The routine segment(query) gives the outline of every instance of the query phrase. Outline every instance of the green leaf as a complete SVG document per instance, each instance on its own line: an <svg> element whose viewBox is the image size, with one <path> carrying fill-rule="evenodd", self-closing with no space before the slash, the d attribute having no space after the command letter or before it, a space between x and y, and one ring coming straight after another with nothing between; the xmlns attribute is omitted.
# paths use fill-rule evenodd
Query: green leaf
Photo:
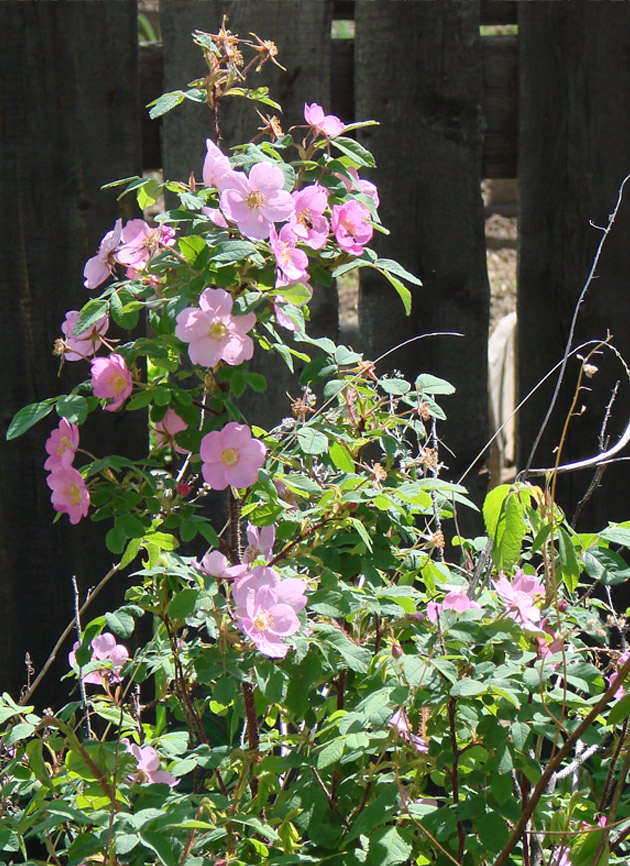
<svg viewBox="0 0 630 866"><path fill-rule="evenodd" d="M334 646L350 669L359 673L367 673L373 655L366 649L356 644L341 630L324 624L318 624L316 627L318 631L325 635L326 640Z"/></svg>
<svg viewBox="0 0 630 866"><path fill-rule="evenodd" d="M28 430L52 411L57 398L50 398L39 403L30 404L24 407L17 412L10 423L6 435L6 439L10 440L18 437Z"/></svg>
<svg viewBox="0 0 630 866"><path fill-rule="evenodd" d="M384 258L379 258L375 263L375 267L390 272L399 277L415 285L422 286L421 280L416 277L404 268L397 262L393 260Z"/></svg>
<svg viewBox="0 0 630 866"><path fill-rule="evenodd" d="M615 525L611 525L599 533L599 536L606 541L626 547L630 548L630 530L627 526Z"/></svg>
<svg viewBox="0 0 630 866"><path fill-rule="evenodd" d="M168 606L168 615L175 619L184 619L194 611L196 602L199 594L198 590L192 589L185 589L179 591L171 601Z"/></svg>
<svg viewBox="0 0 630 866"><path fill-rule="evenodd" d="M26 752L31 769L36 777L42 784L51 789L54 789L53 781L43 757L43 745L41 739L33 739L26 746Z"/></svg>
<svg viewBox="0 0 630 866"><path fill-rule="evenodd" d="M244 374L248 385L254 392L264 392L267 388L267 380L262 374L251 372Z"/></svg>
<svg viewBox="0 0 630 866"><path fill-rule="evenodd" d="M88 402L82 395L72 394L61 398L57 403L56 411L59 416L66 419L69 423L79 425L83 423L86 419L88 414Z"/></svg>
<svg viewBox="0 0 630 866"><path fill-rule="evenodd" d="M330 144L334 146L344 154L350 157L357 165L365 167L375 167L376 164L373 156L366 148L353 139L342 136L338 136L330 139Z"/></svg>
<svg viewBox="0 0 630 866"><path fill-rule="evenodd" d="M160 862L164 866L177 866L178 859L166 835L157 831L151 830L142 830L139 835L142 843L148 848L156 854Z"/></svg>
<svg viewBox="0 0 630 866"><path fill-rule="evenodd" d="M410 857L412 849L408 833L393 826L387 826L378 829L370 834L368 856L366 862L369 866L389 866L407 861Z"/></svg>
<svg viewBox="0 0 630 866"><path fill-rule="evenodd" d="M466 678L457 681L451 688L449 694L453 697L473 697L481 694L487 691L488 688L486 684Z"/></svg>
<svg viewBox="0 0 630 866"><path fill-rule="evenodd" d="M524 518L524 508L518 492L510 485L500 485L488 492L483 507L483 516L487 532L493 544L493 560L496 566L502 569L509 568L516 560L520 554L521 544L527 529Z"/></svg>
<svg viewBox="0 0 630 866"><path fill-rule="evenodd" d="M288 302L297 306L307 303L311 298L312 294L306 286L300 283L291 286L274 288L273 293L274 296L279 296Z"/></svg>
<svg viewBox="0 0 630 866"><path fill-rule="evenodd" d="M575 548L569 535L561 526L558 532L558 548L560 564L560 570L563 581L571 593L576 589L580 578L581 570L576 553Z"/></svg>
<svg viewBox="0 0 630 866"><path fill-rule="evenodd" d="M152 119L159 117L171 110L185 100L185 93L179 90L163 94L158 98L147 104L146 108L150 108L149 117Z"/></svg>
<svg viewBox="0 0 630 866"><path fill-rule="evenodd" d="M624 582L630 578L630 567L620 555L613 551L602 548L591 548L582 554L581 558L584 568L589 576L605 585L615 585Z"/></svg>
<svg viewBox="0 0 630 866"><path fill-rule="evenodd" d="M327 452L329 447L328 439L325 434L309 426L304 426L298 430L297 437L300 447L305 454L319 455Z"/></svg>
<svg viewBox="0 0 630 866"><path fill-rule="evenodd" d="M327 767L335 764L339 761L343 754L345 746L345 738L338 738L328 743L327 743L319 754L317 760L317 766L319 770L325 769Z"/></svg>
<svg viewBox="0 0 630 866"><path fill-rule="evenodd" d="M89 301L82 309L75 325L73 336L77 336L88 329L100 319L108 315L109 309L109 301L101 298L96 298Z"/></svg>
<svg viewBox="0 0 630 866"><path fill-rule="evenodd" d="M411 388L410 384L403 379L395 378L382 378L378 380L380 386L386 393L397 396L401 396L407 393Z"/></svg>
<svg viewBox="0 0 630 866"><path fill-rule="evenodd" d="M112 293L110 297L110 313L114 322L122 328L130 330L136 326L139 316L139 310L145 305L140 302L131 300L122 301L125 296L130 297L128 292L121 291Z"/></svg>
<svg viewBox="0 0 630 866"><path fill-rule="evenodd" d="M411 311L412 296L410 290L396 277L386 271L380 271L387 279L394 288L400 297L402 301L406 315L410 315Z"/></svg>
<svg viewBox="0 0 630 866"><path fill-rule="evenodd" d="M115 612L109 612L105 614L105 620L108 628L117 635L123 638L129 638L134 631L135 623L134 618L127 612L123 610L119 610Z"/></svg>
<svg viewBox="0 0 630 866"><path fill-rule="evenodd" d="M419 391L433 395L449 395L455 393L455 387L445 380L430 374L420 374L415 381L415 388Z"/></svg>
<svg viewBox="0 0 630 866"><path fill-rule="evenodd" d="M344 444L338 441L335 441L330 445L329 452L330 457L336 468L343 472L350 473L354 472L354 461L351 454Z"/></svg>

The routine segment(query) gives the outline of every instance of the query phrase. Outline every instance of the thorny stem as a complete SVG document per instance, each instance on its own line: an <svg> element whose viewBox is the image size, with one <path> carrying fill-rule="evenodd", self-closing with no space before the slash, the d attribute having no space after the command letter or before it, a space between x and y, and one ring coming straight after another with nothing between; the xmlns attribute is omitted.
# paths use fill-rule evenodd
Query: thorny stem
<svg viewBox="0 0 630 866"><path fill-rule="evenodd" d="M250 785L252 796L256 797L258 790L258 781L253 774L253 766L257 761L259 753L259 734L258 721L254 702L253 687L249 682L243 681L242 688L247 726L247 732L249 747L252 754L252 760L250 776Z"/></svg>
<svg viewBox="0 0 630 866"><path fill-rule="evenodd" d="M630 768L630 750L627 750L613 795L612 800L606 814L607 822L603 828L596 852L592 862L598 864L606 846L608 839L610 830L610 826L615 820L617 807L625 784L626 777Z"/></svg>
<svg viewBox="0 0 630 866"><path fill-rule="evenodd" d="M228 497L230 547L236 555L239 563L240 562L242 553L240 520L241 504L230 489Z"/></svg>
<svg viewBox="0 0 630 866"><path fill-rule="evenodd" d="M79 686L85 719L86 734L88 739L94 739L91 727L89 715L89 708L85 686L85 682L82 676L82 672L80 668L79 673ZM81 624L79 598L79 592L77 582L76 575L72 575L71 579L73 588L74 604L75 622L78 641L81 642Z"/></svg>
<svg viewBox="0 0 630 866"><path fill-rule="evenodd" d="M626 719L623 725L620 738L610 762L609 770L607 776L599 804L599 812L605 814L607 799L614 772L614 769L625 740L628 724L630 720Z"/></svg>

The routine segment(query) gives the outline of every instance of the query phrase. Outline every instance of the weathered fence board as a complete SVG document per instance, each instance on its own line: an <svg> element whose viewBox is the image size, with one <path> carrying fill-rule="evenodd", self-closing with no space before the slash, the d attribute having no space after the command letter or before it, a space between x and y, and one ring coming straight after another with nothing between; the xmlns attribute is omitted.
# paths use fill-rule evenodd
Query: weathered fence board
<svg viewBox="0 0 630 866"><path fill-rule="evenodd" d="M365 129L362 140L373 150L378 166L377 179L382 198L381 215L392 235L377 242L380 253L396 259L423 280L424 286L413 291L413 313L407 318L387 282L368 269L361 270L360 331L363 345L371 359L412 337L433 332L456 331L464 336L431 336L408 345L389 356L380 369L397 368L413 380L421 372L430 372L457 384L458 394L443 401L449 421L440 426L440 434L455 454L440 453L452 476L457 477L486 445L488 424L487 357L489 290L486 271L483 213L480 191L483 121L481 113L481 61L478 5L447 1L439 3L361 3L356 6L356 96L358 116L377 118L381 126ZM485 480L474 473L468 480L474 495L479 495Z"/></svg>
<svg viewBox="0 0 630 866"><path fill-rule="evenodd" d="M285 131L297 124L304 124L303 108L305 102L316 102L330 106L330 61L331 3L278 0L237 0L231 2L171 0L162 6L162 29L165 47L164 60L165 89L174 89L204 73L204 63L200 50L193 46L190 34L195 28L216 34L225 13L230 31L247 38L251 32L277 43L280 61L286 72L268 62L255 82L270 87L271 93L283 106L282 124ZM181 178L193 171L199 179L205 151L205 139L212 136L211 113L203 106L191 103L164 117L163 132L164 168L166 176ZM255 369L267 376L271 386L265 394L249 396L241 402L252 419L267 426L277 423L289 413L289 402L284 390L290 390L298 397L295 381L279 357L268 352L257 352L253 362ZM224 151L254 137L261 123L250 101L235 99L225 101L219 117ZM317 286L311 306L311 332L336 338L338 323L338 303L336 289ZM262 114L270 111L261 105ZM299 137L302 131L298 129L294 134Z"/></svg>
<svg viewBox="0 0 630 866"><path fill-rule="evenodd" d="M139 122L137 91L135 3L39 3L5 2L0 4L0 50L4 80L0 97L0 198L4 217L0 256L3 265L2 310L9 325L4 333L2 424L3 434L13 414L24 404L40 401L86 378L89 372L83 363L67 364L58 380L58 360L51 353L66 311L81 306L88 297L81 280L84 262L96 249L101 236L111 228L116 210L115 193L102 194L99 185L140 170ZM17 691L25 681L24 655L28 651L38 669L73 611L71 575L75 573L83 589L96 584L111 564L99 526L86 521L78 527L70 527L65 516L55 525L43 468L45 439L58 420L54 414L19 440L0 443L0 584L2 687ZM109 416L87 425L82 434L85 447L98 454L143 436L141 426ZM55 692L44 688L39 696L52 702Z"/></svg>
<svg viewBox="0 0 630 866"><path fill-rule="evenodd" d="M563 355L573 309L589 271L602 232L588 223L605 226L615 203L620 182L630 171L630 120L624 106L630 105L630 7L627 3L522 3L519 7L520 75L520 124L519 169L521 198L519 289L519 378L521 395L525 395ZM604 251L579 321L574 345L584 340L604 338L609 330L626 360L630 358L630 335L626 320L628 276L630 272L630 202L627 195ZM599 433L615 379L622 380L608 429L612 443L628 421L627 409L630 390L621 364L608 354L593 361L601 369L578 399L577 413L586 405L586 411L571 421L563 461L584 458L597 453ZM604 473L603 490L595 494L584 514L584 523L599 528L608 520L628 519L629 464L620 464ZM568 367L565 387L533 464L551 466L575 386L579 362L576 358ZM520 464L525 460L550 398L554 378L530 400L520 414ZM591 480L592 472L580 472L561 479L561 500L568 509L574 507Z"/></svg>

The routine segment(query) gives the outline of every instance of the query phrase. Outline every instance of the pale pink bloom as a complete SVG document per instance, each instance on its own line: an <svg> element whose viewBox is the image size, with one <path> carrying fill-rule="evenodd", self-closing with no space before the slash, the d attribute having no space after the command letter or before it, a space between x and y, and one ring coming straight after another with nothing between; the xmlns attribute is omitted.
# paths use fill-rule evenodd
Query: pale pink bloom
<svg viewBox="0 0 630 866"><path fill-rule="evenodd" d="M367 221L370 217L370 213L365 205L355 200L352 200L341 205L333 205L331 222L333 231L340 247L351 255L358 256L362 254L364 245L373 237L373 228Z"/></svg>
<svg viewBox="0 0 630 866"><path fill-rule="evenodd" d="M247 566L239 564L230 566L227 558L217 550L206 553L202 559L198 564L199 569L206 574L221 579L231 579L243 576L247 570Z"/></svg>
<svg viewBox="0 0 630 866"><path fill-rule="evenodd" d="M311 248L317 250L324 246L328 237L329 229L328 221L323 215L328 205L328 191L318 183L293 192L292 197L295 209L295 213L290 216L288 224L298 238Z"/></svg>
<svg viewBox="0 0 630 866"><path fill-rule="evenodd" d="M228 228L228 224L220 210L216 208L204 207L203 206L202 211L214 225L219 228L226 229Z"/></svg>
<svg viewBox="0 0 630 866"><path fill-rule="evenodd" d="M223 191L220 198L221 209L228 220L237 224L240 231L250 239L268 239L272 223L285 221L294 211L293 201L289 192L284 190L284 175L278 166L266 162L254 164L248 177L242 172L231 171L222 177Z"/></svg>
<svg viewBox="0 0 630 866"><path fill-rule="evenodd" d="M393 715L387 725L396 730L399 736L415 748L421 754L426 754L429 750L428 744L424 738L412 732L404 708L400 707Z"/></svg>
<svg viewBox="0 0 630 866"><path fill-rule="evenodd" d="M105 316L96 321L86 330L77 336L73 336L75 327L80 315L79 311L71 310L66 313L65 320L60 327L65 337L64 341L63 356L66 361L78 361L95 354L101 344L101 337L107 332L109 325L109 317Z"/></svg>
<svg viewBox="0 0 630 866"><path fill-rule="evenodd" d="M122 232L122 222L119 218L115 223L114 228L105 234L100 243L97 255L88 259L85 265L83 274L85 279L84 286L89 289L94 289L104 282L112 273L114 266L114 253L120 244Z"/></svg>
<svg viewBox="0 0 630 866"><path fill-rule="evenodd" d="M84 682L99 685L114 684L122 681L120 671L129 658L129 654L125 646L117 644L113 634L105 632L92 640L89 647L91 651L91 662L105 662L99 669L85 674L82 678ZM69 664L74 667L76 663L75 655L80 645L80 641L76 641L68 657Z"/></svg>
<svg viewBox="0 0 630 866"><path fill-rule="evenodd" d="M132 381L131 374L123 357L118 354L110 354L108 358L101 357L91 360L91 382L94 395L100 398L113 401L104 407L106 411L114 411L119 408L132 391Z"/></svg>
<svg viewBox="0 0 630 866"><path fill-rule="evenodd" d="M335 137L341 134L345 129L345 125L336 115L326 115L322 106L316 103L304 104L304 117L307 124L318 131L327 138Z"/></svg>
<svg viewBox="0 0 630 866"><path fill-rule="evenodd" d="M175 232L172 227L165 225L160 225L156 227L150 227L143 219L131 219L124 227L122 231L122 244L116 254L117 261L123 265L130 267L135 271L141 271L145 269L148 261L161 247L172 246L175 242Z"/></svg>
<svg viewBox="0 0 630 866"><path fill-rule="evenodd" d="M270 228L270 245L276 260L276 287L294 284L308 278L308 257L306 253L296 247L297 237L288 225L283 226L278 234L273 224Z"/></svg>
<svg viewBox="0 0 630 866"><path fill-rule="evenodd" d="M175 437L178 432L188 429L186 422L176 413L174 409L169 408L162 420L156 423L155 427L157 434L157 447L169 445L179 454L191 453L176 442Z"/></svg>
<svg viewBox="0 0 630 866"><path fill-rule="evenodd" d="M512 583L503 575L493 583L499 597L506 603L508 616L521 625L527 631L539 632L540 628L537 624L540 619L540 611L536 605L539 600L545 596L544 587L534 576L526 575L520 570L516 572Z"/></svg>
<svg viewBox="0 0 630 866"><path fill-rule="evenodd" d="M356 169L351 167L346 170L353 176L354 184L344 175L340 174L335 174L344 184L349 193L355 189L368 196L373 199L376 209L380 204L380 199L377 186L373 183L366 179L360 178Z"/></svg>
<svg viewBox="0 0 630 866"><path fill-rule="evenodd" d="M181 341L189 343L188 353L192 362L208 367L214 367L221 359L229 365L237 365L253 356L254 345L252 340L247 334L256 322L256 315L252 313L236 316L232 315L233 300L230 294L222 289L208 288L201 293L198 308L186 308L179 313L176 320L175 334Z"/></svg>
<svg viewBox="0 0 630 866"><path fill-rule="evenodd" d="M76 524L87 515L90 503L90 494L80 473L71 466L60 465L54 467L45 481L52 491L51 500L54 510L68 514L70 523Z"/></svg>
<svg viewBox="0 0 630 866"><path fill-rule="evenodd" d="M480 610L481 606L476 602L470 599L466 593L461 591L453 590L446 595L441 603L429 602L427 605L427 617L431 623L436 624L440 612L451 609L458 613L468 609L476 609Z"/></svg>
<svg viewBox="0 0 630 866"><path fill-rule="evenodd" d="M65 418L60 421L58 426L51 433L45 444L46 452L50 455L44 463L44 468L48 471L52 471L57 467L68 467L72 465L76 451L79 445L79 430L77 426L69 422Z"/></svg>
<svg viewBox="0 0 630 866"><path fill-rule="evenodd" d="M229 485L238 488L246 488L254 484L258 477L258 471L264 463L267 448L263 443L252 437L250 427L230 421L219 431L213 431L205 435L201 441L200 451L203 478L212 489L223 490Z"/></svg>
<svg viewBox="0 0 630 866"><path fill-rule="evenodd" d="M167 771L160 769L160 762L159 755L153 747L147 746L142 747L130 742L129 738L123 738L120 742L124 745L126 749L137 761L137 770L129 777L131 781L141 783L156 783L165 784L171 787L175 786L181 781Z"/></svg>
<svg viewBox="0 0 630 866"><path fill-rule="evenodd" d="M232 170L230 164L229 159L211 139L206 139L206 145L207 151L203 166L202 173L203 181L206 186L211 186L222 190L221 180L227 172Z"/></svg>
<svg viewBox="0 0 630 866"><path fill-rule="evenodd" d="M237 581L233 590L233 598L237 605L235 616L236 624L256 645L260 652L272 658L283 658L289 650L282 639L297 632L300 626L296 613L306 605L305 586L304 582L296 578L282 580L273 569L257 565L253 570Z"/></svg>
<svg viewBox="0 0 630 866"><path fill-rule="evenodd" d="M248 522L247 527L247 531L248 545L243 556L244 561L248 563L253 563L259 556L269 561L272 557L273 546L275 542L276 528L274 524L260 528Z"/></svg>
<svg viewBox="0 0 630 866"><path fill-rule="evenodd" d="M553 856L549 862L549 866L571 866L570 851L569 847L563 846L555 850Z"/></svg>

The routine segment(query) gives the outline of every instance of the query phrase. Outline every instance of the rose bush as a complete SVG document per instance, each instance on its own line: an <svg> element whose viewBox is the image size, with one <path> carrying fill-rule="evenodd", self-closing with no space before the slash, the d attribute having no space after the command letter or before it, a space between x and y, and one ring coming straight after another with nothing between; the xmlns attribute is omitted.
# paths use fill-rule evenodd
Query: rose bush
<svg viewBox="0 0 630 866"><path fill-rule="evenodd" d="M628 568L619 552L630 545L630 527L623 524L585 535L572 530L546 488L517 483L492 489L483 506L484 535L466 540L453 533L458 509L475 507L460 484L442 479L436 429L452 386L431 374L410 381L345 346L307 335L308 305L312 293L352 268L373 267L391 283L407 309L417 278L367 247L379 225L377 188L360 175L374 160L343 122L314 103L304 106L305 128L283 134L276 117L267 118L268 139L223 152L215 142L199 143L200 183L164 182L180 203L157 217L157 225L117 220L85 267L85 287L102 293L66 316L57 350L65 361L85 365L86 379L68 395L21 409L8 430L12 439L56 409L61 418L46 445L53 508L75 523L88 516L108 522L107 547L132 574L122 606L77 626L81 633L68 658L77 689L59 712L36 709L34 686L17 702L5 694L0 702L0 856L5 862L185 866L207 863L350 866L397 864L626 864L630 826L627 675L630 667L622 623L609 601L592 596L594 582L608 587L626 580ZM238 39L222 28L218 35L195 34L208 62L208 77L153 104L155 116L187 98L218 108L224 97L249 95L274 108L266 90L243 87L242 50L254 51L252 64L276 60L273 43ZM302 396L292 401L292 414L268 431L248 424L238 404L245 391L266 389L265 378L247 368L254 351L278 353L291 371L298 361ZM79 430L90 413L149 411L151 449L143 461L82 451ZM162 190L154 180L138 178L121 182L145 204ZM226 491L228 519L224 526L207 503L210 491ZM149 642L132 643L140 619L153 623ZM122 342L143 315L151 333Z"/></svg>

